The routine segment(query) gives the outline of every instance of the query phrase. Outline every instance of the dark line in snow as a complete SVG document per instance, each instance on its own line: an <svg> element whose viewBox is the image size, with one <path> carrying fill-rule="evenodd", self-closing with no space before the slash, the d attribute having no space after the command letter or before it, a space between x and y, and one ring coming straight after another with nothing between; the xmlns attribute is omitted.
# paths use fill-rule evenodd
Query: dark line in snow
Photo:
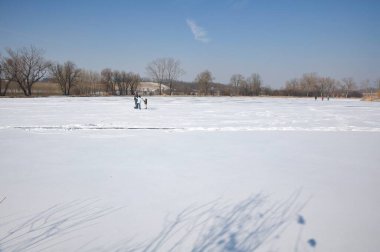
<svg viewBox="0 0 380 252"><path fill-rule="evenodd" d="M27 130L39 130L37 129L46 130L180 130L185 128L181 128L161 127L69 127L49 126L35 126L37 127L29 126L17 126L13 128Z"/></svg>
<svg viewBox="0 0 380 252"><path fill-rule="evenodd" d="M319 127L313 128L291 127L137 127L115 126L106 126L86 125L81 126L8 126L7 128L21 129L24 130L61 130L65 131L86 130L153 130L160 131L158 130L181 131L205 131L209 132L222 131L230 132L245 131L290 131L297 132L295 131L310 132L380 132L380 128L354 127L349 126L341 128L337 127Z"/></svg>

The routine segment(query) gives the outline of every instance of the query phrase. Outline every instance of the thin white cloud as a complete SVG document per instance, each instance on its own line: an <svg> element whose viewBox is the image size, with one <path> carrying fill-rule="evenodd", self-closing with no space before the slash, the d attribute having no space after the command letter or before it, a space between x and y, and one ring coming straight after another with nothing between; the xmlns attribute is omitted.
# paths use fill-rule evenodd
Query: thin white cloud
<svg viewBox="0 0 380 252"><path fill-rule="evenodd" d="M208 43L210 40L207 35L207 31L203 28L197 25L196 22L190 19L187 19L186 22L194 36L195 39L204 43Z"/></svg>
<svg viewBox="0 0 380 252"><path fill-rule="evenodd" d="M249 4L249 0L231 0L232 7L235 9L240 10L245 8Z"/></svg>

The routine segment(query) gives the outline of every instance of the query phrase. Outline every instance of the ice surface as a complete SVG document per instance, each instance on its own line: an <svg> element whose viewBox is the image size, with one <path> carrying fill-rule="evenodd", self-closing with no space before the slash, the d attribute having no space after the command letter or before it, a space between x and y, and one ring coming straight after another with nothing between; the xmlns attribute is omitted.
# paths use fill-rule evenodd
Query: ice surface
<svg viewBox="0 0 380 252"><path fill-rule="evenodd" d="M195 98L181 97L173 98L149 97L149 110L133 110L133 101L132 97L88 98L64 98L7 99L1 99L1 118L0 129L9 128L18 128L32 130L69 130L92 129L146 129L188 131L339 131L371 131L380 132L379 104L352 100L332 100L323 102L312 99L228 98Z"/></svg>
<svg viewBox="0 0 380 252"><path fill-rule="evenodd" d="M378 251L380 227L379 169L380 159L378 148L380 137L380 104L353 100L332 99L325 101L311 99L210 97L205 98L187 97L148 97L148 110L134 110L132 97L82 98L50 97L52 98L0 99L0 251L113 251L131 248L165 251L179 241L180 234L190 233L174 251L187 251L192 248L199 249L205 240L198 236L211 238L210 228L214 227L219 248L229 251L241 251L248 230L239 229L246 222L269 236L256 251ZM158 238L177 220L181 220L167 239L160 244ZM286 223L271 233L268 224L279 224L272 219ZM230 215L239 217L233 218L238 225L226 225ZM288 205L294 194L298 195L293 205ZM227 226L228 232L222 233L221 226ZM304 224L297 223L301 214ZM254 236L258 242L263 237Z"/></svg>

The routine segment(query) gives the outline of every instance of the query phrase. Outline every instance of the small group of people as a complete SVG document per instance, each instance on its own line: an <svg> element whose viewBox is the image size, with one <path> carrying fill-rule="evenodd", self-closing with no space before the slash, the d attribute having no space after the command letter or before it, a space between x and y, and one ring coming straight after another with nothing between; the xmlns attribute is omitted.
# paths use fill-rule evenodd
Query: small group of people
<svg viewBox="0 0 380 252"><path fill-rule="evenodd" d="M321 98L322 102L323 101L325 97L322 95ZM315 100L319 99L318 98L317 94L316 96L315 94ZM327 100L329 101L330 97L331 96L327 96Z"/></svg>
<svg viewBox="0 0 380 252"><path fill-rule="evenodd" d="M147 98L143 99L140 95L136 94L135 93L134 99L135 105L134 109L140 109L141 111L141 103L144 102L145 108L146 110L147 108Z"/></svg>

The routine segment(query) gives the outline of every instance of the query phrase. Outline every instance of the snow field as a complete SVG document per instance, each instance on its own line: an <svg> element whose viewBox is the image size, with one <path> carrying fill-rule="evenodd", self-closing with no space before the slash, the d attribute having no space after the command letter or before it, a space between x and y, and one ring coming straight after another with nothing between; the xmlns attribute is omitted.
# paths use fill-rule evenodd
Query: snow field
<svg viewBox="0 0 380 252"><path fill-rule="evenodd" d="M54 97L26 99L0 99L0 165L0 199L7 197L0 205L0 250L57 251L105 251L152 245L149 250L167 251L188 226L175 232L161 247L150 242L183 211L216 202L220 207L238 204L251 196L263 195L263 208L285 201L299 191L293 214L288 216L286 230L278 229L257 251L294 251L296 247L301 251L313 251L307 242L311 237L317 241L316 251L377 251L380 244L377 238L380 228L379 172L380 104L349 100L314 101L310 99L153 97L148 97L149 110L134 110L132 97L88 98L71 98ZM188 251L197 244L198 230L190 235L176 251ZM233 251L238 251L238 242L234 243L231 234L218 240ZM306 219L305 226L296 222L298 213ZM41 234L39 230L32 229L32 224L50 232ZM9 236L10 230L17 230L19 236ZM198 211L193 211L190 220L195 221ZM55 222L51 230L43 225ZM223 212L218 208L217 215L223 216ZM17 227L26 222L24 229ZM34 218L35 222L27 222Z"/></svg>

